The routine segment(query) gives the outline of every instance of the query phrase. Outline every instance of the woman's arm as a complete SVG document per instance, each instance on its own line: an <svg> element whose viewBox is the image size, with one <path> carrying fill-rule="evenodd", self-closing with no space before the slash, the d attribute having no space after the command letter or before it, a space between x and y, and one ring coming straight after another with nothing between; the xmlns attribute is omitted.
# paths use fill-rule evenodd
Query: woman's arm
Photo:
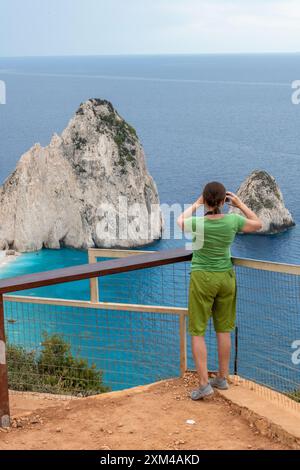
<svg viewBox="0 0 300 470"><path fill-rule="evenodd" d="M192 216L200 206L204 204L203 198L202 194L195 202L178 217L177 222L178 226L182 229L180 230L184 230L184 219L186 219Z"/></svg>
<svg viewBox="0 0 300 470"><path fill-rule="evenodd" d="M231 204L239 209L243 213L246 218L246 222L242 230L242 232L247 233L255 232L261 229L262 227L262 223L258 216L245 204L238 198L238 196L231 192L227 192L227 196L230 200Z"/></svg>

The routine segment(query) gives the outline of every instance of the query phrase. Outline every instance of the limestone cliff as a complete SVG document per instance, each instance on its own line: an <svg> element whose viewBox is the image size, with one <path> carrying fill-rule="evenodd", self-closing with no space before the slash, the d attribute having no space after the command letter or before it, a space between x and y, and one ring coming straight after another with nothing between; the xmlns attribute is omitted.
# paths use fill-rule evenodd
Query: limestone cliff
<svg viewBox="0 0 300 470"><path fill-rule="evenodd" d="M22 156L14 172L8 178L0 189L0 249L13 248L21 252L36 251L43 247L56 249L62 246L68 246L77 248L100 247L137 247L151 242L161 236L162 220L156 186L146 167L144 152L134 129L124 121L109 102L97 99L92 99L82 104L61 135L54 135L49 145L44 148L37 144ZM124 200L127 204L128 214L124 208ZM125 214L128 223L124 225ZM119 205L121 196L123 203Z"/></svg>
<svg viewBox="0 0 300 470"><path fill-rule="evenodd" d="M256 170L251 173L241 185L237 193L240 199L258 215L262 221L263 227L259 233L266 234L275 234L286 230L295 225L295 223L291 214L285 206L281 191L274 178L265 171ZM230 212L240 212L238 209L232 208L231 207Z"/></svg>

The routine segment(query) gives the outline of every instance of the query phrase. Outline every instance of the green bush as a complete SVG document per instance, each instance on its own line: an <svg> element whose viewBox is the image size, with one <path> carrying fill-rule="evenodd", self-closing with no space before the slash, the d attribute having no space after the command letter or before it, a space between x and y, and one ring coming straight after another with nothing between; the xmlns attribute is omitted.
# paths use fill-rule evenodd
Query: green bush
<svg viewBox="0 0 300 470"><path fill-rule="evenodd" d="M287 394L288 397L300 403L300 390L298 390L288 393Z"/></svg>
<svg viewBox="0 0 300 470"><path fill-rule="evenodd" d="M106 392L110 390L109 388L104 386L102 382L102 371L97 370L95 365L89 366L88 361L84 359L74 357L71 352L71 346L59 335L55 335L49 336L44 332L41 353L29 352L20 346L8 345L7 350L7 355L9 386L12 390L25 391L34 391L47 393L66 394L85 396Z"/></svg>
<svg viewBox="0 0 300 470"><path fill-rule="evenodd" d="M9 388L13 390L24 391L33 391L38 388L39 378L38 366L36 361L36 357L34 352L27 352L24 348L10 345L7 345L7 362L8 366Z"/></svg>
<svg viewBox="0 0 300 470"><path fill-rule="evenodd" d="M75 146L76 149L79 150L83 149L85 147L87 143L87 139L80 136L78 132L77 131L73 137L73 142Z"/></svg>

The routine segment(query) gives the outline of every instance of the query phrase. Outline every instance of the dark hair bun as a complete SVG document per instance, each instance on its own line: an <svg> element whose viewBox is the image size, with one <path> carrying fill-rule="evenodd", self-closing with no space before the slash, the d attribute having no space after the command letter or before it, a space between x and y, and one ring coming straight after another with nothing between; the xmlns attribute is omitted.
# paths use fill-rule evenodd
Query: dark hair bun
<svg viewBox="0 0 300 470"><path fill-rule="evenodd" d="M218 208L222 202L223 202L226 197L226 189L222 183L216 182L211 182L206 185L203 192L203 198L205 203L210 207L214 208Z"/></svg>

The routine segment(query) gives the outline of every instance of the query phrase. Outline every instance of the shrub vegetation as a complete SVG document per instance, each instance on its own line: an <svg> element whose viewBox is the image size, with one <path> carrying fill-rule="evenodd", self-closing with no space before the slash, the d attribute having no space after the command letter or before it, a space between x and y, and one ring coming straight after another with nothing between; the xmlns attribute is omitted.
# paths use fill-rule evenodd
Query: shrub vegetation
<svg viewBox="0 0 300 470"><path fill-rule="evenodd" d="M87 360L80 358L74 357L71 352L71 345L65 341L62 336L56 334L50 335L43 333L42 349L39 354L33 351L27 351L22 347L8 344L7 349L7 360L8 368L9 388L18 391L32 391L46 393L88 396L106 392L110 390L108 387L104 386L102 381L103 375L102 371L98 370L94 364L90 366Z"/></svg>

